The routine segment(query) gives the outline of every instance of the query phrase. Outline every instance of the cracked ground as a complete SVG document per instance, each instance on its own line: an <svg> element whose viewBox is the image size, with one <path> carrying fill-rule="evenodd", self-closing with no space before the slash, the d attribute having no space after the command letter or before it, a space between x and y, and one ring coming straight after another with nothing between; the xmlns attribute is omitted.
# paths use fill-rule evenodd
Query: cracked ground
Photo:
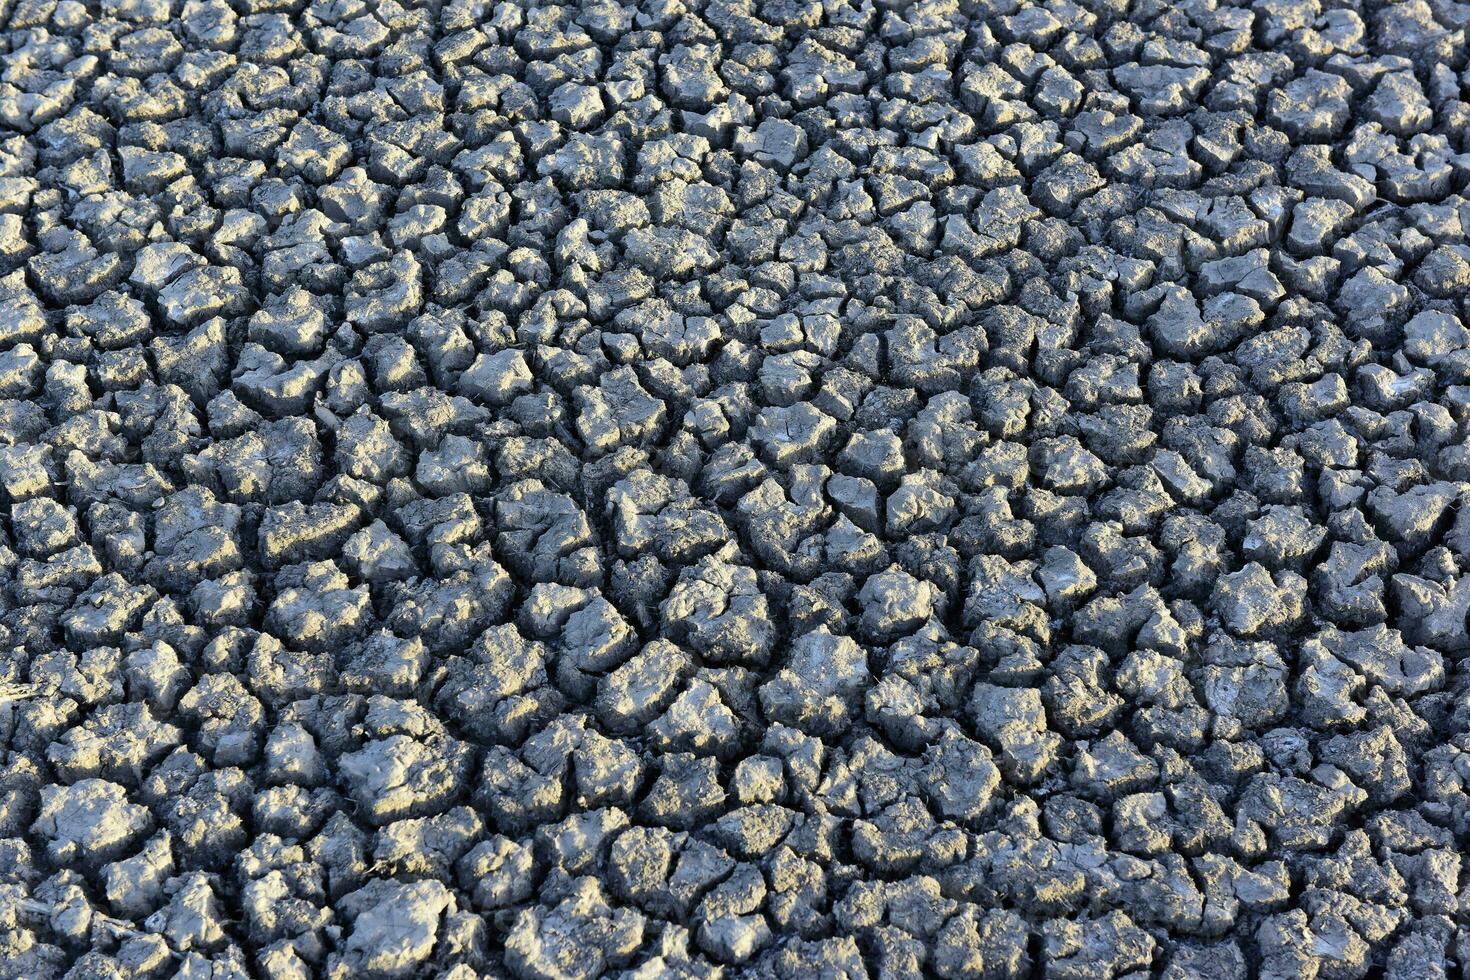
<svg viewBox="0 0 1470 980"><path fill-rule="evenodd" d="M660 0L552 5L460 0L0 0L0 977L211 980L1005 978L1432 980L1470 971L1470 4L1451 0Z"/></svg>

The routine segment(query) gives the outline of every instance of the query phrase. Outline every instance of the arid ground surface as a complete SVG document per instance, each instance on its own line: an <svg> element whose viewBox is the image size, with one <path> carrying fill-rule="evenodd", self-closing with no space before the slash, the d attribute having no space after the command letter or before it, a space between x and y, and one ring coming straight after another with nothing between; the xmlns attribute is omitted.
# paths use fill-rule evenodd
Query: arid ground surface
<svg viewBox="0 0 1470 980"><path fill-rule="evenodd" d="M22 978L776 978L1436 978L1470 970L1470 201L1470 5L1452 0L1047 0L596 0L565 6L453 0L0 0L0 976Z"/></svg>

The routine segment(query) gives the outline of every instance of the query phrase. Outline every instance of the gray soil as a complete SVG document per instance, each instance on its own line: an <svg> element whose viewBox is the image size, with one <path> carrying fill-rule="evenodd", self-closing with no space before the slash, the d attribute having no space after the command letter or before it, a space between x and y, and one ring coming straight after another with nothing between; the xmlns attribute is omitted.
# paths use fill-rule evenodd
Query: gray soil
<svg viewBox="0 0 1470 980"><path fill-rule="evenodd" d="M468 0L0 0L0 977L157 980L735 978L1263 978L1434 980L1470 966L1470 30L1470 5L1454 0L659 0L552 6Z"/></svg>

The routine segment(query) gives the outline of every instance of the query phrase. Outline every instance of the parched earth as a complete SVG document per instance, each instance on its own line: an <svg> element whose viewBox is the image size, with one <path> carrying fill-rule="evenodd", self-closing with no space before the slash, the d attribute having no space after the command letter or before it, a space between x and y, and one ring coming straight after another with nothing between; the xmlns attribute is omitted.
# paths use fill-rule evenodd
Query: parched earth
<svg viewBox="0 0 1470 980"><path fill-rule="evenodd" d="M1470 5L1454 0L917 0L588 0L580 6L453 0L0 0L0 976L22 978L443 978L1266 978L1430 980L1470 970L1470 105Z"/></svg>

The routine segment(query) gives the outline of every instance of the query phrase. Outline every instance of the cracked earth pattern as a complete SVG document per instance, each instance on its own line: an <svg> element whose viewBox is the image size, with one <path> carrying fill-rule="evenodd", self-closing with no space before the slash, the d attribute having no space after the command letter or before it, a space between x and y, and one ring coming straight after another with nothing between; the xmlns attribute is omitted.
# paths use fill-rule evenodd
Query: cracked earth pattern
<svg viewBox="0 0 1470 980"><path fill-rule="evenodd" d="M21 978L440 978L1266 978L1430 980L1470 970L1470 5L1454 0L590 0L561 6L486 0L0 0L0 976Z"/></svg>

